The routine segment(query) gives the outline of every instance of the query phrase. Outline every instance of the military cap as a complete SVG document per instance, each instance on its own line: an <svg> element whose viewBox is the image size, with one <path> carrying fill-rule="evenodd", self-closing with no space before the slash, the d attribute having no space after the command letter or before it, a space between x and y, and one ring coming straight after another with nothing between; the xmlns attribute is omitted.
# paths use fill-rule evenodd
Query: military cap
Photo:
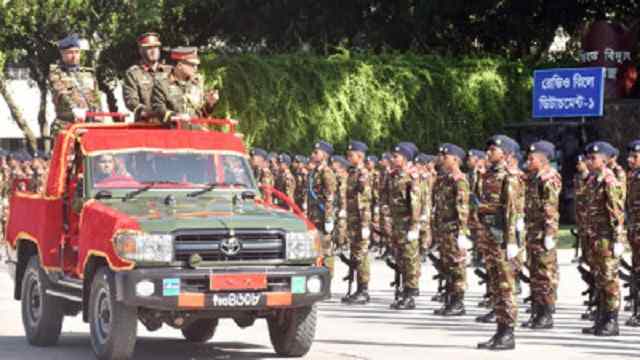
<svg viewBox="0 0 640 360"><path fill-rule="evenodd" d="M177 62L184 62L196 65L200 64L200 62L197 51L197 47L179 47L171 50L170 57L173 60Z"/></svg>
<svg viewBox="0 0 640 360"><path fill-rule="evenodd" d="M378 157L374 155L369 155L366 160L370 162L377 163L378 161Z"/></svg>
<svg viewBox="0 0 640 360"><path fill-rule="evenodd" d="M610 157L614 154L613 146L607 142L603 141L597 141L591 143L587 145L585 149L585 153L590 154L600 154L604 155L608 157Z"/></svg>
<svg viewBox="0 0 640 360"><path fill-rule="evenodd" d="M302 155L298 154L293 157L293 161L301 163L304 163L305 161L305 157Z"/></svg>
<svg viewBox="0 0 640 360"><path fill-rule="evenodd" d="M471 149L467 152L467 156L470 157L475 157L481 159L486 159L486 154L484 151L477 149Z"/></svg>
<svg viewBox="0 0 640 360"><path fill-rule="evenodd" d="M333 162L337 162L346 168L349 168L351 165L350 161L349 161L343 156L339 155L335 155L331 157L332 161Z"/></svg>
<svg viewBox="0 0 640 360"><path fill-rule="evenodd" d="M466 155L465 151L460 147L454 144L449 143L445 143L440 145L439 149L439 153L442 154L446 155L450 155L458 157L461 161L465 159Z"/></svg>
<svg viewBox="0 0 640 360"><path fill-rule="evenodd" d="M266 159L268 158L268 154L265 149L259 148L253 148L250 153L253 156L258 156L263 158Z"/></svg>
<svg viewBox="0 0 640 360"><path fill-rule="evenodd" d="M381 157L382 160L391 160L391 154L388 152L384 152Z"/></svg>
<svg viewBox="0 0 640 360"><path fill-rule="evenodd" d="M271 160L275 159L278 160L278 156L279 156L277 152L272 152L274 151L270 152L269 152L267 156L267 159L271 161Z"/></svg>
<svg viewBox="0 0 640 360"><path fill-rule="evenodd" d="M581 154L577 156L577 162L581 162L585 161L585 156Z"/></svg>
<svg viewBox="0 0 640 360"><path fill-rule="evenodd" d="M319 141L314 145L314 149L317 149L323 151L329 155L329 156L333 155L334 149L332 145L327 142L323 141Z"/></svg>
<svg viewBox="0 0 640 360"><path fill-rule="evenodd" d="M620 152L618 148L612 145L611 148L611 156L609 157L615 158L619 156Z"/></svg>
<svg viewBox="0 0 640 360"><path fill-rule="evenodd" d="M419 153L419 154L415 156L414 161L415 163L420 164L426 164L429 162L428 159L427 154L421 153Z"/></svg>
<svg viewBox="0 0 640 360"><path fill-rule="evenodd" d="M501 149L505 152L511 154L516 152L519 150L519 146L516 141L505 135L494 135L488 140L486 144L487 148L491 146L495 146Z"/></svg>
<svg viewBox="0 0 640 360"><path fill-rule="evenodd" d="M285 153L278 155L278 161L285 164L290 165L292 161L291 156Z"/></svg>
<svg viewBox="0 0 640 360"><path fill-rule="evenodd" d="M348 151L355 151L365 153L367 152L368 148L366 144L360 141L352 140L349 144L347 148Z"/></svg>
<svg viewBox="0 0 640 360"><path fill-rule="evenodd" d="M80 49L81 47L81 42L80 37L76 34L72 34L62 39L58 42L58 49L61 50L66 50L72 48L76 48Z"/></svg>
<svg viewBox="0 0 640 360"><path fill-rule="evenodd" d="M640 152L640 140L635 140L627 144L627 148L626 146L628 152Z"/></svg>
<svg viewBox="0 0 640 360"><path fill-rule="evenodd" d="M410 148L413 152L414 154L418 154L420 152L417 146L412 142L401 142L398 144L403 144Z"/></svg>
<svg viewBox="0 0 640 360"><path fill-rule="evenodd" d="M555 145L550 142L544 140L540 140L530 145L528 149L529 153L538 153L542 154L547 157L548 160L553 160L555 155Z"/></svg>
<svg viewBox="0 0 640 360"><path fill-rule="evenodd" d="M148 32L143 34L142 34L137 38L137 42L140 47L157 47L161 46L160 35L154 32Z"/></svg>
<svg viewBox="0 0 640 360"><path fill-rule="evenodd" d="M406 159L410 161L414 159L416 152L410 143L402 142L401 142L394 147L393 152L402 155Z"/></svg>

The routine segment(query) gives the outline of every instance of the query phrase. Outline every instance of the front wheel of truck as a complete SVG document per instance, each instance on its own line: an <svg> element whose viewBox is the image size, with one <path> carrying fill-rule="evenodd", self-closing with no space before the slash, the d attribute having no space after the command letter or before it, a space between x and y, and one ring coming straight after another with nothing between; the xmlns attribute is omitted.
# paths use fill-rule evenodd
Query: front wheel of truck
<svg viewBox="0 0 640 360"><path fill-rule="evenodd" d="M186 340L193 343L203 343L208 341L213 337L218 324L218 319L199 319L182 329L182 333Z"/></svg>
<svg viewBox="0 0 640 360"><path fill-rule="evenodd" d="M137 333L137 309L116 300L114 274L109 268L103 267L97 271L92 283L89 302L89 320L92 346L97 358L101 360L126 360L131 358L134 351Z"/></svg>
<svg viewBox="0 0 640 360"><path fill-rule="evenodd" d="M22 318L27 340L31 345L38 346L51 346L57 343L60 335L64 316L61 298L57 298L46 293L49 286L48 278L44 271L40 265L38 255L33 255L28 261L22 281L21 305L22 311Z"/></svg>
<svg viewBox="0 0 640 360"><path fill-rule="evenodd" d="M314 339L316 326L317 314L317 307L315 305L300 308L279 310L276 315L267 319L271 342L277 354L281 356L290 357L299 357L303 356L309 351Z"/></svg>

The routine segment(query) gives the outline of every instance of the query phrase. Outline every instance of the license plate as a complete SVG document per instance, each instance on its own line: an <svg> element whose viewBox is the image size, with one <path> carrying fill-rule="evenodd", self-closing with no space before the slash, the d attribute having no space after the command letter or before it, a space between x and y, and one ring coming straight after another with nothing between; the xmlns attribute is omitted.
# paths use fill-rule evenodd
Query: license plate
<svg viewBox="0 0 640 360"><path fill-rule="evenodd" d="M253 307L260 306L264 304L264 295L260 293L244 292L242 293L230 293L214 294L212 298L212 305L215 307Z"/></svg>
<svg viewBox="0 0 640 360"><path fill-rule="evenodd" d="M262 290L267 288L267 279L266 274L253 274L243 273L241 274L218 274L210 276L210 290L219 291L256 290Z"/></svg>

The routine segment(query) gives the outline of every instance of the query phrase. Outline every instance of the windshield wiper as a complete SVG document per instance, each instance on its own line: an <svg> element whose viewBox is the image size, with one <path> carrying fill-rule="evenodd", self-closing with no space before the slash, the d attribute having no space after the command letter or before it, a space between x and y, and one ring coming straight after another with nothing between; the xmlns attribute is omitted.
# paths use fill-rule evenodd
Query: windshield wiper
<svg viewBox="0 0 640 360"><path fill-rule="evenodd" d="M241 186L245 187L248 186L244 183L235 183L217 182L213 182L215 183L210 183L204 187L204 188L191 193L189 193L185 196L190 197L195 197L211 191L216 188L222 186Z"/></svg>
<svg viewBox="0 0 640 360"><path fill-rule="evenodd" d="M137 196L142 193L147 191L160 184L179 184L179 182L175 181L153 181L149 182L143 182L143 184L147 184L145 186L138 189L132 191L124 195L122 199L123 202L131 199Z"/></svg>

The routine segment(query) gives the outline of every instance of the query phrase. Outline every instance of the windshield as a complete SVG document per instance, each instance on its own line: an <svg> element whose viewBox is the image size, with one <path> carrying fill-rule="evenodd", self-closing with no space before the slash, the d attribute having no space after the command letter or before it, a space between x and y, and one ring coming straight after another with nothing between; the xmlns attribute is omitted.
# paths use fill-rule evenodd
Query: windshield
<svg viewBox="0 0 640 360"><path fill-rule="evenodd" d="M173 153L149 151L137 151L125 153L105 153L89 157L89 164L91 171L92 187L97 190L108 189L138 189L154 183L153 188L187 189L202 188L214 183L218 184L217 188L224 188L226 183L230 187L254 188L250 167L246 159L242 155L230 154Z"/></svg>

